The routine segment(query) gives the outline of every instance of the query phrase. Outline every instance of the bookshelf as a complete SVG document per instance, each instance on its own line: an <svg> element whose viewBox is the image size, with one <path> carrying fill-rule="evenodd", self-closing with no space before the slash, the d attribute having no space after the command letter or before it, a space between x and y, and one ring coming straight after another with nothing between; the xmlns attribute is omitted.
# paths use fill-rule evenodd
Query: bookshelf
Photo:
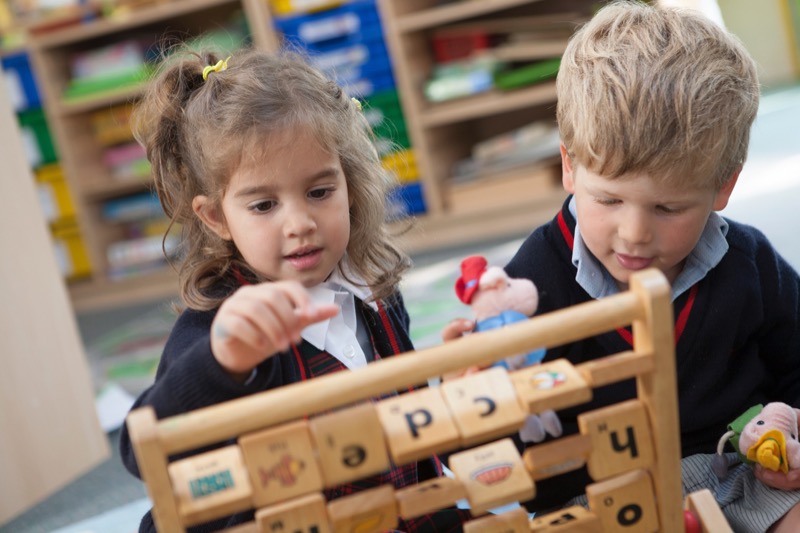
<svg viewBox="0 0 800 533"><path fill-rule="evenodd" d="M103 156L106 148L96 134L96 116L132 104L143 93L144 83L130 83L81 96L66 96L72 76L71 61L75 55L110 46L147 35L156 40L170 34L184 40L221 28L222 22L237 16L245 19L253 45L266 49L276 49L278 44L267 3L260 0L160 0L116 16L98 17L41 33L31 32L29 48L34 69L40 81L43 104L64 172L75 202L78 222L92 267L91 276L69 284L71 298L76 311L131 304L177 294L177 274L164 264L132 275L119 275L109 262L108 251L110 246L127 238L125 225L106 219L103 206L108 202L147 192L150 188L150 177L141 175L134 179L121 179L113 174Z"/></svg>
<svg viewBox="0 0 800 533"><path fill-rule="evenodd" d="M404 235L406 247L417 251L523 234L552 217L566 196L560 186L560 166L557 149L510 168L496 168L470 180L458 179L455 170L464 159L470 157L474 146L541 120L554 125L556 92L553 77L507 90L494 88L471 95L434 102L425 97L425 86L439 65L433 40L440 34L488 36L491 40L503 33L507 39L496 40L487 50L494 58L516 65L560 57L574 28L590 17L594 2L577 0L495 0L491 1L459 0L444 2L437 0L378 0L385 36L392 56L395 75L403 101L403 110L419 168L427 211Z"/></svg>

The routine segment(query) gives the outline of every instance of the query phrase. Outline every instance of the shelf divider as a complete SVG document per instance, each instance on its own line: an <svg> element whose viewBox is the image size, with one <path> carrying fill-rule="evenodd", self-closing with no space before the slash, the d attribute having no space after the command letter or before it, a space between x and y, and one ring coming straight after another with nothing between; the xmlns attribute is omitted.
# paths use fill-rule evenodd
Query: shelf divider
<svg viewBox="0 0 800 533"><path fill-rule="evenodd" d="M411 14L403 15L397 22L398 31L405 33L435 28L447 24L478 16L492 13L501 10L528 4L541 0L466 0L421 10Z"/></svg>
<svg viewBox="0 0 800 533"><path fill-rule="evenodd" d="M529 106L543 105L551 102L555 105L556 92L555 87L555 81L552 80L512 91L505 91L495 90L469 97L461 98L442 103L432 104L421 114L420 119L425 127L437 127L512 111Z"/></svg>

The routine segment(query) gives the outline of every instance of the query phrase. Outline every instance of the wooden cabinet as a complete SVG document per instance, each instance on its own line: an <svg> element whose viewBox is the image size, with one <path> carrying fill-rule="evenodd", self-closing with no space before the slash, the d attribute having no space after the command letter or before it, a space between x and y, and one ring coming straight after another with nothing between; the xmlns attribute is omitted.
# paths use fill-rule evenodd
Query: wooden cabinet
<svg viewBox="0 0 800 533"><path fill-rule="evenodd" d="M162 0L122 15L84 22L30 37L31 58L40 82L46 114L58 151L63 169L75 201L80 229L90 258L92 273L90 278L70 284L71 296L76 309L118 305L177 294L177 275L167 266L148 272L113 280L107 253L109 246L123 238L121 226L103 217L103 205L108 201L147 191L151 185L149 180L116 179L103 159L103 148L93 128L93 118L98 113L133 102L142 94L144 82L82 96L66 98L65 92L72 77L71 62L74 55L145 35L157 40L168 34L187 39L221 27L222 22L241 12L245 18L254 45L267 49L275 49L278 43L266 3L262 0Z"/></svg>
<svg viewBox="0 0 800 533"><path fill-rule="evenodd" d="M473 95L433 103L426 98L424 88L436 66L433 40L444 30L493 34L507 32L525 36L521 39L504 41L491 48L491 54L518 64L560 57L576 24L589 18L594 2L575 0L378 0L386 38L391 53L406 120L422 182L427 211L406 234L408 247L414 251L525 233L552 216L565 196L560 184L560 162L551 148L548 156L464 182L454 179L454 167L467 157L478 143L537 121L555 122L555 82L553 78L507 90L493 89Z"/></svg>

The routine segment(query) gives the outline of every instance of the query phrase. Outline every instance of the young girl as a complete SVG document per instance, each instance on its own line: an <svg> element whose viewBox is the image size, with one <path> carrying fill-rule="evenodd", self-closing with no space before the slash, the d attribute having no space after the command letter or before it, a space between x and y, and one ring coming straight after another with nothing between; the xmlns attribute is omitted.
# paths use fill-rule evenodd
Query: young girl
<svg viewBox="0 0 800 533"><path fill-rule="evenodd" d="M134 114L134 134L147 151L157 191L166 214L183 230L180 276L181 295L187 309L179 316L164 350L153 385L139 396L133 409L150 404L160 419L346 368L356 369L378 359L414 349L408 335L409 318L396 286L410 262L391 242L385 227L385 199L390 181L371 142L371 133L358 103L300 58L288 53L275 55L253 50L225 59L212 54L187 54L164 65ZM400 487L442 474L439 461L434 460L393 468L380 476L324 491L328 500L387 483ZM462 513L453 509L399 524L402 531L461 531ZM205 524L190 531L212 531L254 519L252 511ZM123 429L120 446L124 465L137 477L138 469L127 431ZM139 531L155 531L150 512L143 519Z"/></svg>

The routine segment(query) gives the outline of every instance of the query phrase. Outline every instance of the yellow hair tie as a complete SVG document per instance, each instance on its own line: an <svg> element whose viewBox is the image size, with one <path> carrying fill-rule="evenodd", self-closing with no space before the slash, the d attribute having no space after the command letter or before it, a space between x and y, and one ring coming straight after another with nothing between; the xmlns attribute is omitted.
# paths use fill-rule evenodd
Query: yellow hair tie
<svg viewBox="0 0 800 533"><path fill-rule="evenodd" d="M361 102L356 98L352 96L351 100L354 104L356 107L358 111L362 111L363 109Z"/></svg>
<svg viewBox="0 0 800 533"><path fill-rule="evenodd" d="M214 72L219 72L223 71L227 69L227 63L231 56L229 56L224 60L219 60L215 65L211 66L211 65L207 66L203 69L202 76L204 80L208 80L208 74L213 71Z"/></svg>

